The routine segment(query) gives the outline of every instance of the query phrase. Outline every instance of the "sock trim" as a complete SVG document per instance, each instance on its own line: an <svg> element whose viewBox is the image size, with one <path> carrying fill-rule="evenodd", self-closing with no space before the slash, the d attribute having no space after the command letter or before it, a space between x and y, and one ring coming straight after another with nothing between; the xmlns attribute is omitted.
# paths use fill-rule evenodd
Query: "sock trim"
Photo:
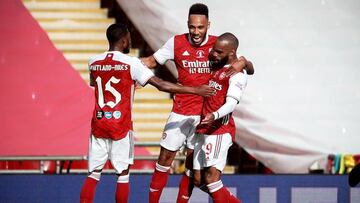
<svg viewBox="0 0 360 203"><path fill-rule="evenodd" d="M101 176L101 172L91 172L91 173L88 177L93 179L97 181L99 181Z"/></svg>
<svg viewBox="0 0 360 203"><path fill-rule="evenodd" d="M117 183L128 183L129 181L129 175L131 174L129 174L122 176L118 176Z"/></svg>
<svg viewBox="0 0 360 203"><path fill-rule="evenodd" d="M167 172L170 168L170 166L166 167L167 166L163 166L157 163L156 164L156 170L162 172Z"/></svg>
<svg viewBox="0 0 360 203"><path fill-rule="evenodd" d="M207 186L211 194L212 193L213 193L219 190L223 187L222 181L220 179L219 181L208 184Z"/></svg>

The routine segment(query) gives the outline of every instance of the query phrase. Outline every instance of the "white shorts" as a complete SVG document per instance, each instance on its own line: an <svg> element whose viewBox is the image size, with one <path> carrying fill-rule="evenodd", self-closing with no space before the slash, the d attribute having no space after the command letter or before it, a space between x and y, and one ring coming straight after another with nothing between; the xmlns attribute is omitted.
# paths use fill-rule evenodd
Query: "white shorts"
<svg viewBox="0 0 360 203"><path fill-rule="evenodd" d="M88 162L89 168L89 172L96 170L102 170L107 160L110 159L112 165L116 171L117 174L120 174L122 171L127 169L129 165L133 164L134 156L134 143L133 132L129 131L127 135L123 139L117 140L106 139L102 138L98 138L91 134L89 146L89 158Z"/></svg>
<svg viewBox="0 0 360 203"><path fill-rule="evenodd" d="M172 112L171 112L164 129L163 135L160 141L160 145L166 149L172 151L176 151L180 149L186 143L186 147L190 149L194 149L194 136L196 128L200 121L200 116L192 116L182 115Z"/></svg>
<svg viewBox="0 0 360 203"><path fill-rule="evenodd" d="M231 134L227 133L220 135L210 135L196 134L195 137L196 142L194 150L193 166L195 170L200 170L206 167L214 167L222 172L226 164L228 151L229 148L232 144L232 139Z"/></svg>

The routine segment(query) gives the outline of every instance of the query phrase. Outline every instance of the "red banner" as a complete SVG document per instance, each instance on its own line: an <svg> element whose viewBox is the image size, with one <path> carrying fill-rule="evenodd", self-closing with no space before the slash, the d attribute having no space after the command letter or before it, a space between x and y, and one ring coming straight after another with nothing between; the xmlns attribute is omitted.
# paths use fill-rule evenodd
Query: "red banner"
<svg viewBox="0 0 360 203"><path fill-rule="evenodd" d="M94 102L93 91L82 79L79 74L54 46L46 34L24 6L20 0L1 0L0 5L0 22L1 26L0 47L0 110L1 114L0 119L0 156L36 156L87 155L88 138L90 133L90 120Z"/></svg>

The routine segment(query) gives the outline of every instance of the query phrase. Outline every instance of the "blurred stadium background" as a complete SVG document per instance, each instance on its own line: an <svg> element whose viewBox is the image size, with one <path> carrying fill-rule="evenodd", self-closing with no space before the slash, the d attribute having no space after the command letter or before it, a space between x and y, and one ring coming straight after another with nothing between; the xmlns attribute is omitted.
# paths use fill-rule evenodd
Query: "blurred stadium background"
<svg viewBox="0 0 360 203"><path fill-rule="evenodd" d="M243 1L204 1L209 6L211 26L208 33L217 35L230 30L240 38L239 53L254 61L255 75L250 77L243 101L238 106L235 113L237 125L237 143L230 149L225 179L234 192L246 202L272 203L277 202L360 202L360 188L348 188L346 181L347 175L360 159L360 141L358 137L360 114L359 64L360 52L360 2L353 0L344 2L336 0L300 1L269 0ZM49 198L57 198L56 202L76 202L87 167L86 157L94 92L89 86L88 57L108 49L104 30L113 22L123 22L131 26L133 46L130 54L139 57L151 55L172 35L188 31L186 25L188 8L197 1L156 0L152 1L97 0L1 0L0 7L1 36L0 41L0 106L2 115L0 121L2 131L0 135L0 202L44 202ZM152 173L159 149L158 144L163 128L172 106L171 95L159 92L152 86L136 90L134 106L134 127L136 138L136 161L132 169L133 176L131 202L145 202L150 176L145 174ZM103 195L113 190L114 177L110 175L104 177L96 195L96 202L113 202L113 195ZM170 63L157 69L156 74L167 80L176 81L176 71ZM179 176L174 175L170 180L167 195L162 196L162 202L171 202ZM172 168L172 174L183 173L183 152L180 151ZM197 190L191 202L207 202L210 201ZM111 165L107 163L105 173L114 174ZM32 187L35 181L41 189L37 190ZM20 189L25 192L15 198ZM303 199L299 194L306 194L307 199Z"/></svg>

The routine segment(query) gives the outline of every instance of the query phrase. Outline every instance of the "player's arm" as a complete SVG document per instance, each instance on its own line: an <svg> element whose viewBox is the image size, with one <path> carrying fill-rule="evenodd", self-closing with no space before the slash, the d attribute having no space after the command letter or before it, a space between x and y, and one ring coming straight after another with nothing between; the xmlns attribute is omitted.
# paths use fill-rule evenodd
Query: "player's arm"
<svg viewBox="0 0 360 203"><path fill-rule="evenodd" d="M226 97L226 101L225 104L220 107L217 111L210 113L209 112L201 122L201 124L205 124L206 125L210 124L214 121L225 116L226 115L233 112L238 102L239 101L231 97Z"/></svg>
<svg viewBox="0 0 360 203"><path fill-rule="evenodd" d="M210 124L215 120L219 119L227 115L228 114L233 112L236 106L239 102L240 100L247 83L247 78L245 73L238 73L229 79L229 86L225 103L217 110L215 112L209 113L205 116L205 117L201 122L201 124L206 124L204 125Z"/></svg>
<svg viewBox="0 0 360 203"><path fill-rule="evenodd" d="M254 74L254 68L252 62L247 60L244 56L240 56L238 59L233 62L228 70L227 69L226 75L229 77L239 72L242 72L244 68L249 76Z"/></svg>
<svg viewBox="0 0 360 203"><path fill-rule="evenodd" d="M92 74L90 73L89 79L90 81L90 86L94 87L95 85L94 79Z"/></svg>
<svg viewBox="0 0 360 203"><path fill-rule="evenodd" d="M215 92L215 90L206 85L204 85L196 87L180 86L180 85L165 81L155 76L151 70L144 66L144 64L140 62L140 60L136 58L133 58L132 64L133 64L130 68L132 79L138 82L141 86L145 86L148 83L154 86L161 91L169 92L173 93L194 94L200 95L205 97L213 95Z"/></svg>
<svg viewBox="0 0 360 203"><path fill-rule="evenodd" d="M95 83L93 75L91 74L91 70L90 66L94 61L92 60L94 60L91 56L88 63L89 77L89 85L93 87L95 86Z"/></svg>
<svg viewBox="0 0 360 203"><path fill-rule="evenodd" d="M157 64L157 62L153 55L150 56L141 58L140 59L148 68L152 69L156 68Z"/></svg>
<svg viewBox="0 0 360 203"><path fill-rule="evenodd" d="M149 68L152 69L156 67L158 65L156 64L164 65L166 61L175 59L174 58L174 37L172 37L157 51L151 56L143 58L141 58L142 62Z"/></svg>
<svg viewBox="0 0 360 203"><path fill-rule="evenodd" d="M159 90L161 91L173 93L190 94L194 94L199 95L205 97L212 96L215 92L216 91L212 88L206 85L203 85L196 87L183 86L166 81L163 80L155 76L152 76L148 81L148 83L154 86Z"/></svg>

